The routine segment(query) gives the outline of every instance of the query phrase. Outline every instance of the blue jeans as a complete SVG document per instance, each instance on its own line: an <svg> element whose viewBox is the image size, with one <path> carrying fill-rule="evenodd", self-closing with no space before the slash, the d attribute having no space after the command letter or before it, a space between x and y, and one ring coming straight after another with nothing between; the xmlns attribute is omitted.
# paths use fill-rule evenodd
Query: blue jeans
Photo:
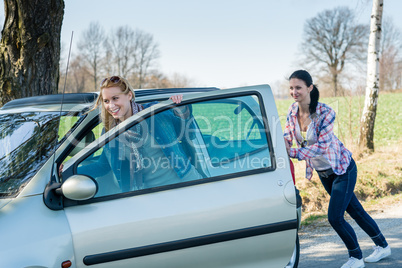
<svg viewBox="0 0 402 268"><path fill-rule="evenodd" d="M371 238L377 246L385 247L388 245L378 226L375 222L364 209L353 192L356 183L357 173L357 168L354 160L352 158L350 164L345 174L337 175L331 171L321 172L317 171L325 190L331 195L328 210L328 221L346 245L350 257L354 257L360 259L362 258L362 253L358 243L356 235L352 227L344 220L344 212L346 211L356 222Z"/></svg>

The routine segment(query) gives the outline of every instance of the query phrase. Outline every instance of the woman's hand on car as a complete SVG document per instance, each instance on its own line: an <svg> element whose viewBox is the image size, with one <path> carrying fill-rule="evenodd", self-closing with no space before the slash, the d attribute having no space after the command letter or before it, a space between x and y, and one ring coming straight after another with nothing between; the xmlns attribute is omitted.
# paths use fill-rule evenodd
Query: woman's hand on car
<svg viewBox="0 0 402 268"><path fill-rule="evenodd" d="M287 153L288 153L289 156L290 154L290 147L288 141L285 139L284 138Z"/></svg>
<svg viewBox="0 0 402 268"><path fill-rule="evenodd" d="M181 94L177 94L179 95L174 95L169 98L170 99L175 103L177 104L181 103L182 99L183 99L183 95Z"/></svg>

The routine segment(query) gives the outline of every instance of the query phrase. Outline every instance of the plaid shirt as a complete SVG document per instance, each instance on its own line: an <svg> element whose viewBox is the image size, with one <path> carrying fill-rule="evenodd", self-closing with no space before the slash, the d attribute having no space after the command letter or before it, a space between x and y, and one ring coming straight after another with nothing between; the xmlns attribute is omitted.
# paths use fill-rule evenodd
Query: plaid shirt
<svg viewBox="0 0 402 268"><path fill-rule="evenodd" d="M309 115L317 135L317 142L311 145L302 148L300 143L296 140L296 135L295 126L297 121L298 105L296 102L290 106L285 127L284 134L285 141L292 147L293 143L295 139L299 148L291 148L289 157L296 158L299 160L306 160L306 178L310 180L312 176L313 170L310 159L317 156L322 155L330 164L335 174L340 175L345 173L350 163L352 154L335 135L333 132L333 124L335 120L335 111L327 105L323 103L318 103L315 114Z"/></svg>

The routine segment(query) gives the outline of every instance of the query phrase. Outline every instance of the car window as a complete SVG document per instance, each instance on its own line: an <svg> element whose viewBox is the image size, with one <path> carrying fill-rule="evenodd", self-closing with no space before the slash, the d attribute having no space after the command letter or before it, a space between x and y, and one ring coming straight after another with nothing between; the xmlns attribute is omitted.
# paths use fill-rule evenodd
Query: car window
<svg viewBox="0 0 402 268"><path fill-rule="evenodd" d="M254 154L265 148L268 153L267 144L267 140L262 120L261 112L258 103L252 97L238 97L240 98L206 102L194 105L194 117L197 123L212 163L215 167L225 162L231 161Z"/></svg>
<svg viewBox="0 0 402 268"><path fill-rule="evenodd" d="M102 135L104 131L104 127L102 122L99 123L92 128L87 130L87 131L80 140L76 140L77 143L67 156L62 162L63 164L66 162L78 153L84 148ZM101 154L102 150L101 148L98 153L97 155L99 156ZM68 120L67 123L64 124L66 124L70 123ZM59 132L60 134L60 129Z"/></svg>
<svg viewBox="0 0 402 268"><path fill-rule="evenodd" d="M70 133L69 131L71 130L80 118L78 115L64 115L60 117L59 129L58 134L58 141L60 142L66 135Z"/></svg>
<svg viewBox="0 0 402 268"><path fill-rule="evenodd" d="M76 122L86 116L78 113L73 114L65 112L25 112L21 113L6 113L0 114L0 173L2 177L0 181L0 197L9 197L17 195L48 159L53 154L55 147L57 147L61 140L66 139L71 128L76 126ZM68 125L63 123L69 121Z"/></svg>
<svg viewBox="0 0 402 268"><path fill-rule="evenodd" d="M97 196L104 196L127 192L142 192L149 189L158 190L209 181L213 178L218 179L233 177L242 172L259 171L268 171L273 169L267 132L263 122L263 118L257 95L250 95L241 97L229 98L198 102L159 112L130 127L85 158L76 165L76 173L90 176L98 182L99 189Z"/></svg>

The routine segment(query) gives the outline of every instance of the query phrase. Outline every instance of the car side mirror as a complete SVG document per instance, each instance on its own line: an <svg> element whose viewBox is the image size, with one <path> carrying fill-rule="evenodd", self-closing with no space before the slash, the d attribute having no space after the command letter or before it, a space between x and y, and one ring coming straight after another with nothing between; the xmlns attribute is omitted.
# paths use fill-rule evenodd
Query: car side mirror
<svg viewBox="0 0 402 268"><path fill-rule="evenodd" d="M96 182L91 178L87 176L83 175L73 175L63 182L61 186L60 190L63 196L69 199L77 201L82 200L86 200L94 197L98 190L98 186Z"/></svg>

